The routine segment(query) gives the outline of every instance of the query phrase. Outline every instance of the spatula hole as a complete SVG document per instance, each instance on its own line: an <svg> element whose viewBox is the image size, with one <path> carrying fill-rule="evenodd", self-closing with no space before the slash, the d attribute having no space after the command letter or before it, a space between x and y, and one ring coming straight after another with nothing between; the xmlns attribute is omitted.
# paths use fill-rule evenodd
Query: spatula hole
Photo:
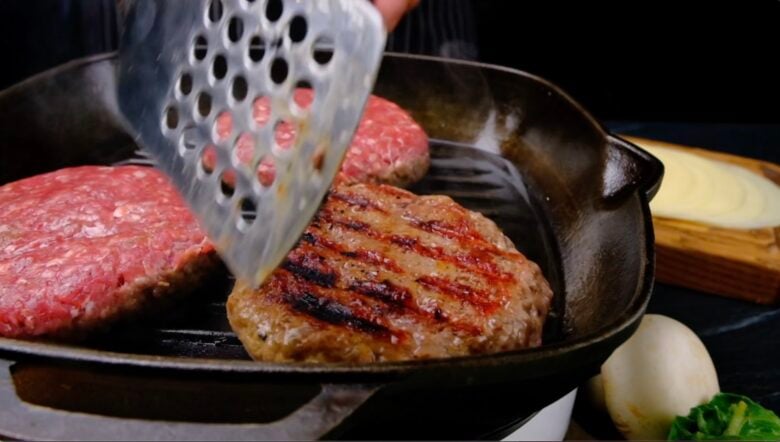
<svg viewBox="0 0 780 442"><path fill-rule="evenodd" d="M286 60L282 58L277 58L273 60L271 68L271 79L274 83L278 84L282 84L287 79L289 72L289 67Z"/></svg>
<svg viewBox="0 0 780 442"><path fill-rule="evenodd" d="M203 92L198 97L198 112L201 117L207 117L211 113L212 107L212 100L211 96L207 93Z"/></svg>
<svg viewBox="0 0 780 442"><path fill-rule="evenodd" d="M230 41L234 42L238 42L242 38L244 31L244 26L243 22L240 18L236 17L231 17L228 28L228 37Z"/></svg>
<svg viewBox="0 0 780 442"><path fill-rule="evenodd" d="M281 152L289 149L294 145L296 136L295 126L291 122L284 120L279 120L274 126L274 140L277 151Z"/></svg>
<svg viewBox="0 0 780 442"><path fill-rule="evenodd" d="M311 107L315 98L315 92L312 87L311 83L305 80L301 80L296 83L293 98L291 102L294 113L300 117L305 115L305 114Z"/></svg>
<svg viewBox="0 0 780 442"><path fill-rule="evenodd" d="M266 17L269 21L274 22L278 21L281 17L283 13L283 4L282 0L269 0L266 7Z"/></svg>
<svg viewBox="0 0 780 442"><path fill-rule="evenodd" d="M217 160L217 155L216 148L210 145L205 148L201 154L200 169L203 175L208 176L212 174L216 166Z"/></svg>
<svg viewBox="0 0 780 442"><path fill-rule="evenodd" d="M251 199L245 197L240 200L239 205L240 219L238 225L239 229L243 230L248 227L252 225L256 218L257 207L255 202Z"/></svg>
<svg viewBox="0 0 780 442"><path fill-rule="evenodd" d="M270 155L265 155L260 161L257 168L257 178L258 182L263 188L267 188L272 186L275 180L276 168L274 157Z"/></svg>
<svg viewBox="0 0 780 442"><path fill-rule="evenodd" d="M296 89L312 89L313 87L311 83L307 80L299 80L296 84Z"/></svg>
<svg viewBox="0 0 780 442"><path fill-rule="evenodd" d="M235 193L236 173L234 169L226 169L222 174L220 178L220 182L219 193L218 197L223 200L229 199L233 197Z"/></svg>
<svg viewBox="0 0 780 442"><path fill-rule="evenodd" d="M178 127L179 121L179 114L178 110L174 107L170 107L166 110L165 125L169 130L174 130Z"/></svg>
<svg viewBox="0 0 780 442"><path fill-rule="evenodd" d="M182 153L189 152L193 150L197 147L199 138L197 128L194 126L190 125L186 126L182 132L181 141Z"/></svg>
<svg viewBox="0 0 780 442"><path fill-rule="evenodd" d="M212 73L215 79L220 80L224 79L227 74L228 68L226 59L223 55L219 55L214 58Z"/></svg>
<svg viewBox="0 0 780 442"><path fill-rule="evenodd" d="M254 155L255 147L255 142L253 137L249 132L240 134L235 143L232 153L234 165L238 166L242 165L247 166L247 169L251 168L251 162Z"/></svg>
<svg viewBox="0 0 780 442"><path fill-rule="evenodd" d="M251 37L249 48L249 59L256 63L260 62L263 58L265 54L265 44L262 38L258 36Z"/></svg>
<svg viewBox="0 0 780 442"><path fill-rule="evenodd" d="M197 36L194 41L193 54L194 58L199 61L203 61L206 57L208 53L208 43L207 39L203 36Z"/></svg>
<svg viewBox="0 0 780 442"><path fill-rule="evenodd" d="M185 72L181 77L179 81L179 88L180 92L183 96L187 96L192 92L193 86L193 79L191 75Z"/></svg>
<svg viewBox="0 0 780 442"><path fill-rule="evenodd" d="M216 140L223 141L229 138L232 134L233 126L232 117L231 113L227 111L224 111L219 114L215 120L213 128L213 134Z"/></svg>
<svg viewBox="0 0 780 442"><path fill-rule="evenodd" d="M313 59L319 64L324 66L330 63L334 56L335 48L333 39L324 36L318 38L313 46Z"/></svg>
<svg viewBox="0 0 780 442"><path fill-rule="evenodd" d="M232 89L232 95L235 100L239 102L243 101L247 97L248 91L248 85L246 80L242 76L238 76L233 80Z"/></svg>
<svg viewBox="0 0 780 442"><path fill-rule="evenodd" d="M221 0L213 0L209 3L208 12L208 18L210 22L215 23L219 22L222 17L224 12L224 8Z"/></svg>
<svg viewBox="0 0 780 442"><path fill-rule="evenodd" d="M258 128L262 128L268 123L271 114L270 101L267 97L259 96L254 99L253 104L253 118Z"/></svg>
<svg viewBox="0 0 780 442"><path fill-rule="evenodd" d="M301 16L295 16L290 23L289 30L289 34L290 40L294 43L298 43L302 42L305 38L307 34L308 27L307 22L305 18Z"/></svg>

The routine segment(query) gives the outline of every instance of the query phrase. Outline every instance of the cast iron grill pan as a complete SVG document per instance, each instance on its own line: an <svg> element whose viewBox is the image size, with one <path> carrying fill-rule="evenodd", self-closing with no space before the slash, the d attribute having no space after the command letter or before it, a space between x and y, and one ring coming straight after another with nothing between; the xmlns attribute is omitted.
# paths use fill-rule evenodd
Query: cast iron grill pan
<svg viewBox="0 0 780 442"><path fill-rule="evenodd" d="M296 439L344 436L350 438L478 438L498 429L507 432L535 411L563 396L597 371L602 363L636 328L649 298L653 280L653 236L648 200L661 181L662 165L644 151L607 133L582 107L553 85L532 75L495 66L387 53L374 92L407 108L432 138L433 165L427 177L412 190L420 194L444 194L493 219L524 253L541 266L556 295L542 348L462 358L360 365L326 364L272 364L251 362L227 325L224 302L233 282L225 277L180 303L168 314L118 326L77 345L0 339L0 401L0 435L21 439L91 439L104 440L221 439L225 440ZM116 164L130 159L137 148L117 112L115 55L108 54L72 62L37 76L0 93L0 184L69 166L88 164Z"/></svg>

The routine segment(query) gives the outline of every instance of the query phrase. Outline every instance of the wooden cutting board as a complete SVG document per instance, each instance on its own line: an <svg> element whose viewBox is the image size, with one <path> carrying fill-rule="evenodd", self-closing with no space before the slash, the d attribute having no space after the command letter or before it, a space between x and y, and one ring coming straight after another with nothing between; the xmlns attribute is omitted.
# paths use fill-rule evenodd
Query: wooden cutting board
<svg viewBox="0 0 780 442"><path fill-rule="evenodd" d="M780 304L780 227L748 230L742 230L714 227L692 222L653 217L656 240L656 277L659 282L686 287L704 292L765 304ZM623 137L639 146L648 145L675 149L744 167L764 176L780 185L780 165L718 152L632 137Z"/></svg>

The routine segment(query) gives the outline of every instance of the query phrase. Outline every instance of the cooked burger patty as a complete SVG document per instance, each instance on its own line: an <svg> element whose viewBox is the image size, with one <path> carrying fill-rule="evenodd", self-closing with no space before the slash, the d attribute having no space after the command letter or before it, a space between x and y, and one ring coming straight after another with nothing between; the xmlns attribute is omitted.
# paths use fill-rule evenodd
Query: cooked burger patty
<svg viewBox="0 0 780 442"><path fill-rule="evenodd" d="M336 181L348 183L359 183L366 182L390 184L403 187L420 180L428 170L430 161L428 137L423 130L406 111L390 101L373 95L368 98L364 113L346 155ZM275 130L275 139L280 148L287 149L293 145L296 134L294 126L290 122L281 121ZM255 101L253 113L255 120L260 127L268 123L271 114L270 103L266 97ZM247 163L251 162L254 146L252 138L248 136L240 136L238 143L237 157ZM314 92L310 89L297 89L294 94L294 100L299 107L308 108L314 100ZM218 134L226 139L232 133L232 121L229 114L223 114L218 118L217 127ZM265 161L259 168L260 181L265 185L272 183L275 175L273 162ZM205 159L207 167L213 167L216 158L210 152Z"/></svg>
<svg viewBox="0 0 780 442"><path fill-rule="evenodd" d="M391 186L362 184L335 187L297 246L283 263L257 291L238 281L226 305L231 325L252 357L263 361L365 362L447 357L495 352L540 346L543 324L553 295L538 266L520 254L492 221L477 213L469 211L445 196L419 196Z"/></svg>
<svg viewBox="0 0 780 442"><path fill-rule="evenodd" d="M149 300L184 291L198 284L219 262L212 246L179 196L163 175L155 170L142 167L100 167L89 166L61 170L0 186L0 330L0 336L26 338L39 336L64 337L109 322L120 315L137 310Z"/></svg>

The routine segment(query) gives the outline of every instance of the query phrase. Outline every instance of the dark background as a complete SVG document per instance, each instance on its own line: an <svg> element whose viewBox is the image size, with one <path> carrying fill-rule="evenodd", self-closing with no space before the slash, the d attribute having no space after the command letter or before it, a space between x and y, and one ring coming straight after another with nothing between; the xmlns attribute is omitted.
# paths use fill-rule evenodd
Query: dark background
<svg viewBox="0 0 780 442"><path fill-rule="evenodd" d="M780 0L759 0L719 2L681 2L651 1L610 2L590 1L471 0L480 60L522 69L547 78L560 85L602 120L629 120L780 123ZM32 74L79 56L112 50L117 44L114 0L1 0L0 5L0 48L7 58L0 73L0 88L4 88ZM461 0L424 0L444 9Z"/></svg>
<svg viewBox="0 0 780 442"><path fill-rule="evenodd" d="M29 76L81 56L111 51L117 46L117 25L116 6L114 0L0 0L0 51L4 56L0 77L0 89L5 88Z"/></svg>
<svg viewBox="0 0 780 442"><path fill-rule="evenodd" d="M480 55L484 61L515 67L538 74L557 83L602 119L651 120L717 122L780 122L780 0L708 2L627 1L623 2L501 1L475 0L473 4L477 15Z"/></svg>

